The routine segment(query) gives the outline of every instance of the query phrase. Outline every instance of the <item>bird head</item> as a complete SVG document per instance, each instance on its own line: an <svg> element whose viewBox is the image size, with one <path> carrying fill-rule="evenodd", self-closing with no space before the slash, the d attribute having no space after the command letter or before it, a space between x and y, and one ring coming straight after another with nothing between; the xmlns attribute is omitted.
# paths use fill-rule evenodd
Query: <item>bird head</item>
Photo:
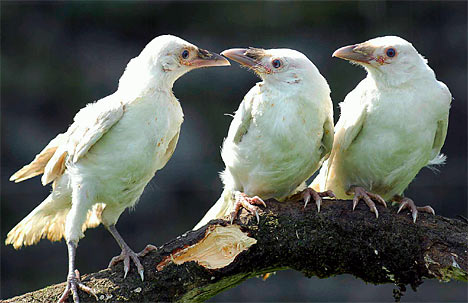
<svg viewBox="0 0 468 303"><path fill-rule="evenodd" d="M276 85L292 85L296 84L309 83L317 78L325 80L320 74L318 70L312 62L303 54L295 50L287 49L268 49L268 50L257 48L237 48L223 51L222 55L235 61L255 72L265 83L273 83Z"/></svg>
<svg viewBox="0 0 468 303"><path fill-rule="evenodd" d="M132 59L127 66L126 70L120 80L120 85L125 85L128 81L132 87L132 83L139 81L154 81L172 86L175 81L184 74L194 69L205 67L220 66L230 65L229 61L223 57L213 52L202 49L180 38L170 35L163 35L155 38L147 44L138 57Z"/></svg>
<svg viewBox="0 0 468 303"><path fill-rule="evenodd" d="M427 62L408 41L396 36L386 36L372 39L362 43L347 46L340 48L333 53L332 57L337 57L363 66L371 75L388 83L397 85L405 82L412 78L420 76L421 73L428 70Z"/></svg>

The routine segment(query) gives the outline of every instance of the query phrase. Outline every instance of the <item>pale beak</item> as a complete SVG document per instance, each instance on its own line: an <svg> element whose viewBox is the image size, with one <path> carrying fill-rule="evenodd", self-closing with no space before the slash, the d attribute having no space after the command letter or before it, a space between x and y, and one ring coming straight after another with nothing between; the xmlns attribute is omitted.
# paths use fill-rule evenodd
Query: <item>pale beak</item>
<svg viewBox="0 0 468 303"><path fill-rule="evenodd" d="M198 52L197 57L190 61L190 66L196 68L206 67L219 66L229 66L230 62L225 58L219 54L202 49L198 49Z"/></svg>
<svg viewBox="0 0 468 303"><path fill-rule="evenodd" d="M272 72L270 68L262 64L261 59L266 55L265 50L257 48L251 48L247 49L243 48L237 48L235 49L230 49L226 50L221 53L222 55L235 61L239 63L243 66L247 67L255 72L260 76L263 74L269 74Z"/></svg>
<svg viewBox="0 0 468 303"><path fill-rule="evenodd" d="M347 60L352 61L364 63L368 63L374 59L372 55L374 50L372 47L360 44L354 44L356 45L351 45L340 48L333 53L331 57L336 57Z"/></svg>
<svg viewBox="0 0 468 303"><path fill-rule="evenodd" d="M259 62L253 58L247 56L246 53L248 49L242 48L237 48L233 49L229 49L222 52L221 55L222 55L247 67L253 67L259 64Z"/></svg>

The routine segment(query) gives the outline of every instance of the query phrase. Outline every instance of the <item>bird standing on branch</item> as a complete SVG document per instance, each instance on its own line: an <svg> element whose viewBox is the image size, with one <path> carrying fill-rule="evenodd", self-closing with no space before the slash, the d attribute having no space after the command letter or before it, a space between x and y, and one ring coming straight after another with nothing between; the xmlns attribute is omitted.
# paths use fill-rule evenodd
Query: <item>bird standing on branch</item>
<svg viewBox="0 0 468 303"><path fill-rule="evenodd" d="M244 98L231 123L227 137L224 141L221 154L226 166L225 170L221 175L224 186L224 190L221 196L195 228L198 229L212 219L220 218L230 214L233 221L242 206L258 217L256 205L264 205L263 199L273 198L282 200L306 187L304 182L316 171L331 152L333 141L333 110L328 83L312 62L300 52L288 49L273 49L267 50L255 48L248 49L232 49L222 52L223 55L254 71L263 81L252 88ZM312 195L319 208L322 196L332 196L331 192L319 193L308 189L302 194L307 203Z"/></svg>
<svg viewBox="0 0 468 303"><path fill-rule="evenodd" d="M87 228L94 227L102 223L114 237L122 250L121 255L112 259L110 266L120 261L124 262L125 277L129 270L130 259L135 263L142 280L144 279L143 267L138 258L156 247L149 246L139 254L134 253L116 230L115 225L121 213L127 208L135 205L147 184L158 170L163 168L174 152L179 136L180 127L183 121L183 114L180 104L172 92L173 83L186 72L202 67L230 65L226 59L217 54L201 49L177 37L165 35L153 39L143 50L139 56L131 60L121 78L116 92L80 110L68 130L54 138L34 160L11 177L11 181L19 182L41 174L43 186L52 182L52 193L8 234L5 244L11 244L17 249L24 245L33 245L43 237L55 242L64 237L68 246L69 266L66 289L58 302L63 302L72 293L75 302L79 301L78 288L93 294L92 290L81 283L78 272L75 267L75 255L78 242Z"/></svg>
<svg viewBox="0 0 468 303"><path fill-rule="evenodd" d="M364 200L378 218L378 213L374 201L386 205L384 200L391 199L402 204L399 211L409 207L415 223L419 210L435 214L431 206L417 207L411 199L400 196L421 169L426 166L444 164L445 157L440 151L444 143L447 132L451 93L445 84L437 80L433 70L428 66L427 62L410 43L401 38L393 36L388 36L373 39L363 43L344 47L334 52L333 56L347 60L364 67L367 72L367 77L359 83L355 89L349 93L341 104L341 116L335 128L334 146L329 159L323 166L319 175L311 185L315 189L327 188L334 191L338 198L347 199L354 195L353 210L360 199Z"/></svg>

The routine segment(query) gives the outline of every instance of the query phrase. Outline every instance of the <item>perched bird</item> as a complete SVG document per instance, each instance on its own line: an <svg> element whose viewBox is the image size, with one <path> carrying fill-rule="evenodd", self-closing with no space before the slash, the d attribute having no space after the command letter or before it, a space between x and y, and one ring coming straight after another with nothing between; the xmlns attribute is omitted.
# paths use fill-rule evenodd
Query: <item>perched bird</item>
<svg viewBox="0 0 468 303"><path fill-rule="evenodd" d="M333 109L330 97L330 89L326 80L311 61L300 52L288 49L268 49L248 48L250 49L232 49L222 52L223 55L254 71L263 81L255 85L244 98L231 123L227 137L224 141L221 154L226 167L221 175L224 186L224 190L220 198L196 226L196 230L212 219L219 218L231 214L231 221L235 218L242 206L258 217L256 204L265 206L264 199L274 198L278 200L282 200L307 187L304 182L316 171L331 152L333 141ZM308 189L301 193L306 203L312 196L320 208L321 196L332 196L331 192L319 193Z"/></svg>
<svg viewBox="0 0 468 303"><path fill-rule="evenodd" d="M345 199L354 196L353 209L362 198L378 218L378 213L374 201L386 205L384 200L392 199L401 203L400 211L405 208L411 209L414 222L416 221L418 210L435 214L431 206L417 207L411 199L401 196L405 189L423 167L430 165L444 164L445 156L440 153L447 133L449 110L452 97L446 85L436 79L434 71L428 66L427 62L407 40L393 36L388 36L373 39L363 43L344 47L334 52L333 56L347 60L365 67L368 76L359 83L355 89L349 93L341 104L341 116L335 128L334 146L329 159L323 166L319 175L311 185L316 190L323 188L332 189L337 197Z"/></svg>
<svg viewBox="0 0 468 303"><path fill-rule="evenodd" d="M102 223L109 231L122 249L120 256L113 258L109 266L123 260L125 277L129 270L130 259L134 262L142 279L144 270L138 258L156 247L149 245L140 255L133 252L117 231L115 225L121 213L127 208L135 205L147 184L158 170L162 169L171 157L176 146L183 117L181 106L172 92L173 83L186 72L202 67L229 65L229 61L217 54L201 49L175 36L165 35L154 38L144 49L140 55L130 60L121 78L116 92L80 110L68 130L54 138L35 158L32 162L14 174L9 180L17 182L42 174L42 185L52 182L52 193L8 234L5 244L11 244L17 249L24 245L33 245L43 237L55 242L64 237L68 248L69 268L66 288L59 302L63 302L71 292L75 303L79 301L77 287L92 294L92 290L81 283L75 267L75 253L78 242L87 228L94 227Z"/></svg>

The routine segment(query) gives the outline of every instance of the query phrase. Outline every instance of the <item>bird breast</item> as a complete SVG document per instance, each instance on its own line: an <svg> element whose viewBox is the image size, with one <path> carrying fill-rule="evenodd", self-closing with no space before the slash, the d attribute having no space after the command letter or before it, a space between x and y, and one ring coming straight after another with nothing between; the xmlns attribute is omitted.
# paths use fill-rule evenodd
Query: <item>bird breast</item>
<svg viewBox="0 0 468 303"><path fill-rule="evenodd" d="M281 198L288 195L312 174L318 168L321 142L325 114L312 103L305 100L290 100L266 101L254 102L252 110L252 121L248 130L239 143L235 143L230 137L226 139L222 154L227 170L236 182L234 190L241 190L250 195L258 195L263 198Z"/></svg>
<svg viewBox="0 0 468 303"><path fill-rule="evenodd" d="M177 140L183 117L181 108L177 100L167 100L158 95L154 95L141 98L127 105L123 117L91 148L86 157L77 163L78 173L75 168L73 173L84 174L98 186L97 194L104 202L133 203L139 196L146 185L154 175L156 171L164 167L170 157L166 153L173 139Z"/></svg>

